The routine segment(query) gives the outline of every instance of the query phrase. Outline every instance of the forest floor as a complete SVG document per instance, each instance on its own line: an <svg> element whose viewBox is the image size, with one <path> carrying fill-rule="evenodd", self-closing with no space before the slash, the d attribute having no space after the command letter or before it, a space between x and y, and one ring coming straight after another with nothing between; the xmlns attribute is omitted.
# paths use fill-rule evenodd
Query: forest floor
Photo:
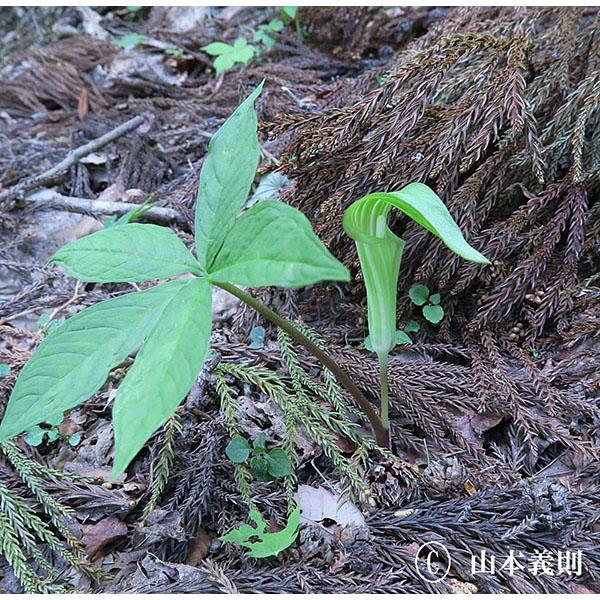
<svg viewBox="0 0 600 600"><path fill-rule="evenodd" d="M595 323L595 334L561 338L550 320L540 344L528 347L524 318L506 319L506 348L483 332L481 345L474 343L466 312L448 310L447 325L436 328L424 323L411 348L397 351L391 360L393 459L371 452L364 464L356 457L357 445L333 425L324 443L307 427L297 426L296 492L318 511L302 521L297 541L276 558L250 559L244 550L218 538L248 519L248 509L224 450L231 436L218 387L226 384L241 409L238 430L251 440L264 432L270 444L282 443L287 417L268 392L268 374L288 386L290 369L275 330L225 295L215 295L212 356L174 419L152 439L116 483L109 483L114 452L110 404L128 365L112 372L106 384L89 400L65 414L56 439L34 444L23 435L12 440L20 454L48 468L37 475L46 491L72 512L62 517L92 565L104 573L96 580L37 540L43 555L57 570L57 582L79 592L137 593L230 592L249 593L600 592L600 486L598 453L599 401L598 288L578 280L578 295L596 304L575 305L583 321ZM133 284L80 284L56 266L43 266L63 244L102 228L105 219L151 197L165 212L150 213L145 220L170 225L190 249L193 244L193 213L200 170L211 136L244 98L264 79L264 90L256 104L262 157L256 184L272 172L286 171L268 193L302 209L337 257L346 262L353 245L336 230L323 235L326 212L318 207L331 199L332 178L306 187L306 171L294 178L294 137L302 128L309 141L318 135L309 129L323 113L342 122L347 110L383 81L390 63L450 16L446 7L299 9L297 19L272 32L273 48L252 40L261 27L283 16L276 8L0 8L0 364L11 368L0 376L0 405L3 410L17 377L50 326L99 301L136 289ZM323 285L297 292L259 291L262 300L277 310L316 329L333 354L376 403L378 365L361 344L367 335L365 293L350 284L341 288ZM290 487L278 481L251 483L252 499L275 531L285 523ZM262 49L261 55L216 76L212 58L200 49L213 41L233 42L240 37ZM19 496L62 539L68 541L8 455L0 459L0 483ZM126 132L54 173L48 173L74 150L139 116ZM5 556L0 559L0 592L17 593L23 588ZM434 563L442 577L426 572L427 543L440 544ZM299 364L315 381L322 376L316 364L298 350ZM359 141L346 152L347 165L364 159ZM400 303L400 321L419 317L412 306ZM496 260L485 285L507 275ZM40 562L29 556L31 569L43 576ZM335 507L340 495L348 500L346 512ZM525 303L540 304L544 294L534 294ZM157 497L151 497L161 476L164 484ZM318 411L334 410L320 400Z"/></svg>

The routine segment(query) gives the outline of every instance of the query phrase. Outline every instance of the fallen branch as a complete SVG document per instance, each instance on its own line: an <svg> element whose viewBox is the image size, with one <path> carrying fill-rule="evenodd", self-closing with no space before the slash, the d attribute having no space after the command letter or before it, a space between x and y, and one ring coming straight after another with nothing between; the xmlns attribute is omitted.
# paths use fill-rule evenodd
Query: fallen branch
<svg viewBox="0 0 600 600"><path fill-rule="evenodd" d="M89 215L110 215L121 216L132 210L140 208L140 204L125 202L114 202L65 196L51 190L41 190L21 201L26 205L34 205L37 209L47 208ZM140 221L145 221L163 225L170 225L174 224L183 229L189 230L188 222L182 214L173 209L165 207L152 207L139 218Z"/></svg>
<svg viewBox="0 0 600 600"><path fill-rule="evenodd" d="M145 120L140 116L136 116L100 137L93 140L69 153L67 157L59 163L50 169L40 174L26 180L0 193L0 208L7 208L8 203L16 199L22 199L25 193L42 186L53 180L57 176L78 162L80 159L105 146L140 126Z"/></svg>

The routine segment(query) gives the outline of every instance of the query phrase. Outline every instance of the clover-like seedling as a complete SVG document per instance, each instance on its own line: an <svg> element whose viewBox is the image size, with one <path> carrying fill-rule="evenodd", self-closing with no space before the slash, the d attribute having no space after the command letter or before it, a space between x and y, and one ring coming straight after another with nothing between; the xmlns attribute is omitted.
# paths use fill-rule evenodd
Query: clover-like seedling
<svg viewBox="0 0 600 600"><path fill-rule="evenodd" d="M389 353L397 343L396 330L396 311L398 276L405 242L393 233L387 224L387 218L391 207L397 208L438 237L454 252L466 259L478 263L489 264L488 260L466 242L460 230L440 198L426 185L419 183L411 183L399 191L387 193L376 193L370 194L351 204L345 212L343 225L346 232L355 242L366 287L369 335L371 347L378 355L380 367L381 407L381 420L385 429L389 429L387 366Z"/></svg>
<svg viewBox="0 0 600 600"><path fill-rule="evenodd" d="M424 317L433 324L439 323L444 318L444 310L440 305L441 297L439 293L430 295L429 289L423 285L415 285L409 289L409 296L412 302L417 306L422 307L422 312Z"/></svg>
<svg viewBox="0 0 600 600"><path fill-rule="evenodd" d="M216 57L213 64L218 77L224 71L229 69L237 63L246 64L255 56L255 47L250 44L243 38L239 38L233 45L221 42L213 42L201 48L201 50L210 55Z"/></svg>
<svg viewBox="0 0 600 600"><path fill-rule="evenodd" d="M299 210L278 201L260 201L238 217L247 199L260 157L254 103L262 88L262 83L237 109L213 137L201 172L195 218L195 256L170 229L150 224L128 223L106 228L65 245L50 259L81 281L98 283L159 281L158 285L101 302L76 314L59 327L49 332L17 379L0 426L0 443L86 401L104 384L110 372L141 344L140 350L117 391L113 407L115 450L113 480L124 470L154 432L171 416L190 390L204 363L212 330L212 284L229 291L285 329L323 361L350 390L354 389L338 366L287 321L232 284L250 287L273 286L295 288L326 280L349 280L349 271L331 255L316 236L307 218ZM372 410L365 399L364 411Z"/></svg>
<svg viewBox="0 0 600 600"><path fill-rule="evenodd" d="M232 462L239 464L245 463L249 458L251 453L255 454L250 461L250 469L252 473L258 481L271 481L278 478L284 477L292 473L292 468L289 458L284 450L280 448L274 448L267 452L265 447L266 441L265 433L261 433L254 441L252 447L245 438L239 437L234 437L226 448L226 453Z"/></svg>

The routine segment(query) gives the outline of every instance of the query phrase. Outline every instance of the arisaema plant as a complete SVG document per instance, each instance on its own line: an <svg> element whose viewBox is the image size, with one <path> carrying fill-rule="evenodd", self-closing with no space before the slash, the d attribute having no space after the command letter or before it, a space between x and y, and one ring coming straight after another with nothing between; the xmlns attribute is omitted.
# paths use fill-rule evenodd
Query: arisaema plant
<svg viewBox="0 0 600 600"><path fill-rule="evenodd" d="M210 284L221 287L251 306L308 349L329 369L356 400L373 425L379 441L385 439L378 414L349 376L319 347L292 324L238 287L279 286L293 289L325 280L349 280L349 271L329 253L312 230L309 221L300 211L279 201L264 200L243 211L260 158L254 102L262 89L262 83L237 109L213 137L201 173L195 217L195 256L170 229L150 224L129 223L129 218L64 246L50 259L81 281L98 283L157 281L158 285L107 300L79 312L48 334L18 377L0 425L0 443L59 415L89 398L103 385L109 373L142 343L134 363L118 388L113 407L115 439L114 477L122 473L153 433L165 422L186 396L203 365L212 330Z"/></svg>
<svg viewBox="0 0 600 600"><path fill-rule="evenodd" d="M386 221L391 207L397 208L443 241L446 246L465 259L478 263L489 264L489 260L469 245L441 199L426 185L419 183L411 183L399 191L369 194L349 206L344 215L343 227L346 232L355 242L367 292L368 325L371 346L378 356L380 368L381 423L389 433L388 355L395 345L397 292L399 271L405 242L391 231Z"/></svg>

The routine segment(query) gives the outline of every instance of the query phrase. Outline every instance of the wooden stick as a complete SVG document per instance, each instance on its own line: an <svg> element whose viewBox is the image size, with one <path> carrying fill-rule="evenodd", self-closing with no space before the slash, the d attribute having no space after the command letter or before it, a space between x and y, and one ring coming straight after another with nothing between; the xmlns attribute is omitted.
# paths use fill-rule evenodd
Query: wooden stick
<svg viewBox="0 0 600 600"><path fill-rule="evenodd" d="M121 216L132 210L140 208L140 204L124 202L114 202L65 196L51 190L40 190L30 197L24 198L23 203L33 205L39 205L39 208L47 208L89 215L112 215ZM139 220L164 225L175 224L181 228L189 230L188 222L182 214L173 209L165 207L152 207L139 218Z"/></svg>
<svg viewBox="0 0 600 600"><path fill-rule="evenodd" d="M48 182L75 164L82 158L97 150L98 150L140 126L144 121L143 117L137 116L105 134L70 152L66 158L50 169L40 174L26 180L0 193L0 206L9 202L17 198L22 198L25 193Z"/></svg>

